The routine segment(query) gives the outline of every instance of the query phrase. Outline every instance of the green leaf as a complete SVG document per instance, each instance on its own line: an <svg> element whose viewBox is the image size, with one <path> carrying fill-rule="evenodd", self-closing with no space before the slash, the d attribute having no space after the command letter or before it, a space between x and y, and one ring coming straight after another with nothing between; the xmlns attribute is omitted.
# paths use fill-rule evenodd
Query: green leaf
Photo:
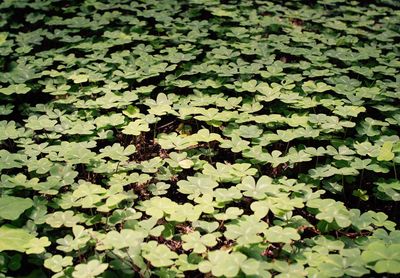
<svg viewBox="0 0 400 278"><path fill-rule="evenodd" d="M150 130L149 127L149 126L145 121L141 120L137 120L132 122L131 122L127 125L126 125L122 131L124 134L137 136L141 134L142 132L146 132Z"/></svg>
<svg viewBox="0 0 400 278"><path fill-rule="evenodd" d="M400 181L398 180L381 180L375 183L377 186L378 184L377 189L378 193L376 194L379 199L386 200L400 201Z"/></svg>
<svg viewBox="0 0 400 278"><path fill-rule="evenodd" d="M193 249L194 254L195 253L202 253L206 252L207 248L208 247L212 247L216 245L217 244L216 237L216 236L212 234L208 234L201 236L199 232L195 231L187 234L182 235L182 241L184 242L182 246L184 250L189 250Z"/></svg>
<svg viewBox="0 0 400 278"><path fill-rule="evenodd" d="M25 252L29 243L33 238L34 240L34 236L27 231L23 229L20 229L10 225L4 225L0 227L0 252L8 250L13 251Z"/></svg>
<svg viewBox="0 0 400 278"><path fill-rule="evenodd" d="M313 92L319 92L319 93L327 91L332 89L332 87L322 82L316 83L315 82L310 80L303 83L302 87L303 91L308 93Z"/></svg>
<svg viewBox="0 0 400 278"><path fill-rule="evenodd" d="M307 202L307 206L313 208L317 208L319 211L316 216L317 219L324 220L329 223L331 223L334 221L341 227L347 227L351 225L350 217L350 213L346 208L341 202L337 202L331 199L314 199Z"/></svg>
<svg viewBox="0 0 400 278"><path fill-rule="evenodd" d="M275 227L271 227L265 232L265 236L266 238L269 242L278 243L276 242L290 243L294 240L298 240L300 239L300 235L298 233L296 229L288 227L283 228L279 226L273 226Z"/></svg>
<svg viewBox="0 0 400 278"><path fill-rule="evenodd" d="M266 223L255 216L250 216L246 215L236 220L233 220L226 225L226 232L223 234L226 238L234 240L240 245L245 245L249 244L258 243L262 241L260 234L265 232L268 227Z"/></svg>
<svg viewBox="0 0 400 278"><path fill-rule="evenodd" d="M271 178L267 176L263 176L258 180L256 185L254 178L250 176L247 176L243 178L241 183L237 186L237 188L244 192L243 193L244 196L252 197L253 198L259 200L266 198L268 192L271 192L273 187L275 187L276 186L272 185L272 180Z"/></svg>
<svg viewBox="0 0 400 278"><path fill-rule="evenodd" d="M384 261L379 261L375 264L374 269L377 273L386 273L399 274L400 272L400 261L396 260L382 260Z"/></svg>
<svg viewBox="0 0 400 278"><path fill-rule="evenodd" d="M108 263L102 263L98 260L91 260L86 264L84 263L76 265L73 272L72 273L72 277L77 278L93 278L103 273L108 267Z"/></svg>
<svg viewBox="0 0 400 278"><path fill-rule="evenodd" d="M58 228L62 226L68 227L72 227L78 223L79 221L80 223L80 217L76 216L74 216L74 212L69 210L70 211L63 211L65 212L60 211L50 214L47 215L46 219L46 223L53 227L54 228Z"/></svg>
<svg viewBox="0 0 400 278"><path fill-rule="evenodd" d="M0 35L0 46L6 42L8 35L8 33L6 32L1 32Z"/></svg>
<svg viewBox="0 0 400 278"><path fill-rule="evenodd" d="M39 238L34 238L29 241L26 246L27 250L25 252L28 254L38 254L42 253L46 251L45 248L46 247L50 246L51 242L48 239L48 237L43 237Z"/></svg>
<svg viewBox="0 0 400 278"><path fill-rule="evenodd" d="M400 244L387 245L381 241L374 241L368 245L365 251L361 255L362 260L368 263L372 263L376 262L373 268L376 272L381 273L400 273Z"/></svg>
<svg viewBox="0 0 400 278"><path fill-rule="evenodd" d="M112 248L114 249L133 248L138 248L139 246L143 241L147 235L147 232L143 231L144 230L138 231L137 231L129 229L123 229L119 232L115 231L111 231L107 233L105 237L102 241L102 244L105 246L100 249L108 249ZM98 249L100 250L99 246Z"/></svg>
<svg viewBox="0 0 400 278"><path fill-rule="evenodd" d="M73 265L73 259L71 256L67 256L63 257L60 255L55 255L51 257L46 259L44 262L44 266L49 269L53 272L58 273L56 272L61 272L64 267Z"/></svg>
<svg viewBox="0 0 400 278"><path fill-rule="evenodd" d="M218 277L222 276L229 277L235 277L238 275L241 266L247 259L245 255L238 252L229 253L225 251L219 250L215 250L217 251L212 251L208 253L208 260L200 262L199 266L199 270L203 273L211 272L214 276Z"/></svg>
<svg viewBox="0 0 400 278"><path fill-rule="evenodd" d="M225 221L231 219L235 219L242 215L244 211L243 210L238 208L239 207L228 207L225 212L226 213L219 213L214 215L214 218L218 220L222 220Z"/></svg>
<svg viewBox="0 0 400 278"><path fill-rule="evenodd" d="M72 81L76 84L87 82L89 78L89 75L85 74L81 74L75 73L71 75L70 74L69 79L74 80Z"/></svg>
<svg viewBox="0 0 400 278"><path fill-rule="evenodd" d="M2 196L0 199L0 217L4 219L11 220L15 220L19 218L19 217L24 211L33 206L33 202L32 200L28 198L24 198L9 196Z"/></svg>
<svg viewBox="0 0 400 278"><path fill-rule="evenodd" d="M394 154L392 151L393 146L393 142L384 142L384 143L379 152L379 154L377 158L378 161L389 161L393 160L394 156Z"/></svg>
<svg viewBox="0 0 400 278"><path fill-rule="evenodd" d="M165 267L174 264L174 260L178 258L178 255L174 252L170 250L167 246L163 245L157 245L157 243L153 241L149 241L144 247L142 247L144 252L143 257L149 261L153 266L158 267Z"/></svg>
<svg viewBox="0 0 400 278"><path fill-rule="evenodd" d="M129 159L129 155L130 155L136 152L136 149L134 145L130 145L125 148L125 150L119 143L115 143L111 146L107 146L104 148L99 150L101 154L98 156L102 158L104 157L108 157L114 160L123 161L125 161Z"/></svg>
<svg viewBox="0 0 400 278"><path fill-rule="evenodd" d="M190 199L193 199L203 194L205 194L212 193L214 188L218 187L218 183L209 177L205 176L189 177L191 176L187 177L187 182L186 180L182 180L177 183L179 188L178 191L184 194L188 194Z"/></svg>
<svg viewBox="0 0 400 278"><path fill-rule="evenodd" d="M108 191L100 186L101 185L94 184L87 182L81 182L77 188L73 193L72 195L75 199L76 203L76 205L79 205L85 208L96 207L96 203L100 202L105 196L103 195Z"/></svg>
<svg viewBox="0 0 400 278"><path fill-rule="evenodd" d="M4 88L0 88L0 93L6 95L10 95L15 93L16 94L24 94L28 93L31 89L25 84L14 84Z"/></svg>

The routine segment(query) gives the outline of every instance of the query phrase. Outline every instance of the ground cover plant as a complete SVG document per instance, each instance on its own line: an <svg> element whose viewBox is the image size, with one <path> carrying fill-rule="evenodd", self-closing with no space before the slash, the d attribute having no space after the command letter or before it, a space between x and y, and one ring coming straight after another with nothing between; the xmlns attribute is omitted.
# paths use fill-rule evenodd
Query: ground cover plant
<svg viewBox="0 0 400 278"><path fill-rule="evenodd" d="M0 5L0 277L306 277L385 277L400 273L400 232L398 228L400 191L400 144L399 67L400 15L399 4L396 0L366 1L326 0L310 1L216 1L212 0L156 1L111 0L107 1L3 0Z"/></svg>

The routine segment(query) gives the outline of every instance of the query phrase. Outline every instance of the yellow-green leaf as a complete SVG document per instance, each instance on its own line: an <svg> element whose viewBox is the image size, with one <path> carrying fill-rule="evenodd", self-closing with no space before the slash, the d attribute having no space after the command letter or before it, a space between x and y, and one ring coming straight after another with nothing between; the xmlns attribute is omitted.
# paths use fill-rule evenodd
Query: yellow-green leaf
<svg viewBox="0 0 400 278"><path fill-rule="evenodd" d="M377 158L378 161L391 161L394 157L394 153L392 152L393 144L392 142L384 142L384 143L380 150L379 154Z"/></svg>

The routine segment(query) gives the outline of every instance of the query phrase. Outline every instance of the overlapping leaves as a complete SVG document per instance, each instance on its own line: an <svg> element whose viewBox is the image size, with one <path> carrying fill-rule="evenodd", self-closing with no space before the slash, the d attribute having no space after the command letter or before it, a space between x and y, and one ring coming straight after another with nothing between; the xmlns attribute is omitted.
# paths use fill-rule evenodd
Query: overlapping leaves
<svg viewBox="0 0 400 278"><path fill-rule="evenodd" d="M227 277L341 277L400 273L398 255L400 236L396 226L398 219L400 146L398 133L400 117L398 85L399 57L398 41L400 20L396 1L289 1L219 2L205 0L187 1L73 1L39 1L3 1L0 5L0 131L0 276L59 277L130 277L138 274L142 277L222 276Z"/></svg>

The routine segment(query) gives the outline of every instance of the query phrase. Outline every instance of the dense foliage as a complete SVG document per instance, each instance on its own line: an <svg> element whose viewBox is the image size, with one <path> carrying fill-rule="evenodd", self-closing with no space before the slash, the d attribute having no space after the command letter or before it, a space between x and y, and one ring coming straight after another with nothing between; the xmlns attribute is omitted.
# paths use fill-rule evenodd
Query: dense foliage
<svg viewBox="0 0 400 278"><path fill-rule="evenodd" d="M316 1L277 1L153 0L67 1L45 0L3 0L0 5L0 193L0 277L201 277L343 277L400 273L400 230L396 229L399 216L400 186L400 143L399 70L400 12L397 0L367 1L326 0Z"/></svg>

